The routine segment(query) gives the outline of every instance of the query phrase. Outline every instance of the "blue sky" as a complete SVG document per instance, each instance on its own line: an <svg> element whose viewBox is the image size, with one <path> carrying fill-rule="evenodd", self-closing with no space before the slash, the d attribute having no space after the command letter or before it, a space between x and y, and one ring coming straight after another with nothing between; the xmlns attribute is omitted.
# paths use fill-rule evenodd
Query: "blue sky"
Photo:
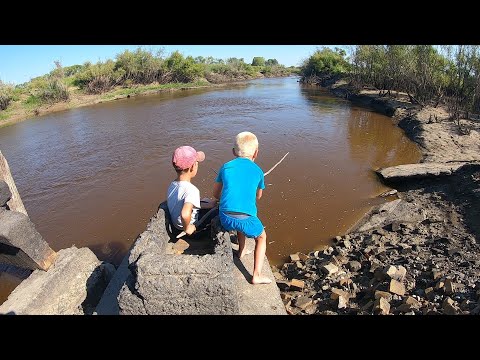
<svg viewBox="0 0 480 360"><path fill-rule="evenodd" d="M114 59L117 54L122 52L126 49L135 50L139 45L0 45L0 80L6 83L19 84L28 81L32 78L46 74L54 68L54 61L59 60L63 66L69 66L77 64L82 64L87 61L94 62ZM155 50L164 49L164 56L168 56L171 52L178 50L186 56L211 56L224 59L231 57L244 58L245 62L250 63L255 56L261 56L266 59L273 58L277 59L279 63L287 66L298 65L312 54L321 45L178 45L152 46L148 45L144 48Z"/></svg>

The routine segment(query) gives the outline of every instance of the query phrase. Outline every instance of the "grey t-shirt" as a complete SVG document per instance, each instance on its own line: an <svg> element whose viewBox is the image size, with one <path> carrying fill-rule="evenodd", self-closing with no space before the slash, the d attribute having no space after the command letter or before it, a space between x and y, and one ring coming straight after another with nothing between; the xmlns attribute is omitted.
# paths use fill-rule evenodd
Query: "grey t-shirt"
<svg viewBox="0 0 480 360"><path fill-rule="evenodd" d="M194 223L198 218L198 212L200 208L200 192L198 188L189 181L173 181L170 185L167 191L167 203L173 225L178 229L183 230L183 226L181 218L181 213L184 203L188 202L193 204L193 209L190 223Z"/></svg>

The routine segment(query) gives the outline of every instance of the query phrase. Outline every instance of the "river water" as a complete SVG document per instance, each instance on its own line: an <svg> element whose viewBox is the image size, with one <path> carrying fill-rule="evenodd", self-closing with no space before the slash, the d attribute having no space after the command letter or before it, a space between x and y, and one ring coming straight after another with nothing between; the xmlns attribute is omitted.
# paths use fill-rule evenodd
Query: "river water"
<svg viewBox="0 0 480 360"><path fill-rule="evenodd" d="M389 188L381 184L372 169L420 161L421 154L417 148L389 118L330 95L317 87L300 85L294 77L255 80L222 88L189 90L130 98L46 115L0 129L0 149L8 161L18 189L28 213L38 230L55 251L72 245L91 248L100 259L118 264L136 238L144 229L166 195L166 189L175 176L171 163L171 154L177 146L190 145L206 153L206 158L192 182L199 187L202 196L211 196L215 172L223 163L231 159L234 136L241 131L251 131L257 135L260 145L257 164L266 172L288 152L289 156L265 178L266 188L258 205L259 217L267 228L267 255L272 264L281 264L290 254L298 251L307 252L329 242L332 237L343 234L377 201L376 196ZM18 283L13 275L2 273L0 277L0 304Z"/></svg>

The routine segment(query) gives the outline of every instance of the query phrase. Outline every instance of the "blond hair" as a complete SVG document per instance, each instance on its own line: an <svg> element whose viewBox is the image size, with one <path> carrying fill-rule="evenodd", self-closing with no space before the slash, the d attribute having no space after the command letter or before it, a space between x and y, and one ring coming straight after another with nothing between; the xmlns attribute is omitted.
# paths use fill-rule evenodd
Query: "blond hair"
<svg viewBox="0 0 480 360"><path fill-rule="evenodd" d="M253 156L255 152L258 148L259 144L257 137L253 133L245 131L238 134L235 139L235 151L238 157L248 157Z"/></svg>

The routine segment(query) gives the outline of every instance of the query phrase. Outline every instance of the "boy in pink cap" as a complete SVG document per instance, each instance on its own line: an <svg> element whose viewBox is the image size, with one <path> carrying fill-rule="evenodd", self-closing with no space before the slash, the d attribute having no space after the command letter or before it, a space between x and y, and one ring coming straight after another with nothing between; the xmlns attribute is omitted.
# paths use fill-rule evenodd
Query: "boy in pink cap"
<svg viewBox="0 0 480 360"><path fill-rule="evenodd" d="M194 224L202 215L199 209L210 209L216 205L216 201L208 198L200 200L200 192L198 188L191 183L191 179L197 175L199 163L205 160L205 153L201 151L196 151L193 147L187 146L181 146L175 150L172 156L172 164L177 174L177 178L171 182L167 191L167 203L172 223L178 230L184 231L189 236L197 230ZM207 219L204 223L208 224L211 219ZM212 218L219 214L212 214Z"/></svg>

